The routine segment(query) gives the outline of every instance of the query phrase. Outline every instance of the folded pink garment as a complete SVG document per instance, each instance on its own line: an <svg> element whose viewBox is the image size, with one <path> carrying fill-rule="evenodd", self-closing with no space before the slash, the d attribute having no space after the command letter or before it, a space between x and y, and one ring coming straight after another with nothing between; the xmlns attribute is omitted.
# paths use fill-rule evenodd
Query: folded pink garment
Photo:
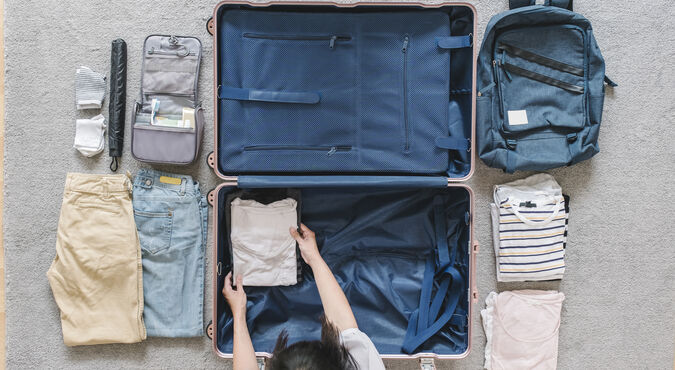
<svg viewBox="0 0 675 370"><path fill-rule="evenodd" d="M565 294L555 291L523 290L498 293L491 292L486 299L486 308L481 311L482 320L487 339L485 354L485 369L556 369L558 349L558 335L561 309Z"/></svg>

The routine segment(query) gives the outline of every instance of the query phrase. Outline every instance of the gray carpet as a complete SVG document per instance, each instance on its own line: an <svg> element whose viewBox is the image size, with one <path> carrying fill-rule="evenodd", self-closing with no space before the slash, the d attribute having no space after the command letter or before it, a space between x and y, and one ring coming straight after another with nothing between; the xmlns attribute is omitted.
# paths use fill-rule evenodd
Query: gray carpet
<svg viewBox="0 0 675 370"><path fill-rule="evenodd" d="M572 199L568 249L568 268L563 283L521 284L495 284L488 206L493 185L526 176L525 172L510 176L479 163L470 184L476 192L476 230L482 249L477 262L481 305L488 291L526 287L559 289L566 294L560 332L559 368L564 369L670 369L673 365L675 326L675 235L673 226L675 139L675 56L674 5L666 0L605 2L578 0L575 5L596 26L595 34L607 62L607 74L621 85L607 96L601 134L601 153L591 160L569 168L551 171ZM209 122L212 116L212 40L205 27L215 2L172 0L152 3L145 1L5 1L6 122L5 227L7 333L7 360L9 368L230 368L231 362L215 358L207 338L184 340L151 339L139 344L68 348L63 345L58 314L45 274L54 255L55 236L65 174L70 171L109 173L107 152L93 159L84 159L72 148L75 118L96 115L74 110L74 70L84 64L99 72L108 72L110 41L120 36L127 41L129 52L128 112L139 90L141 46L145 36L154 32L199 36L205 47L200 81L201 93ZM158 168L197 176L205 192L220 182L205 164L205 155L212 150L212 127L208 124L201 156L195 164L186 168ZM473 351L465 360L439 362L439 369L481 369L485 336L477 318L473 324ZM506 9L506 0L475 1L479 16L479 38L490 17ZM134 172L141 166L130 157L128 137L120 170ZM414 361L387 361L388 369L415 369ZM206 314L210 317L211 287L207 279Z"/></svg>

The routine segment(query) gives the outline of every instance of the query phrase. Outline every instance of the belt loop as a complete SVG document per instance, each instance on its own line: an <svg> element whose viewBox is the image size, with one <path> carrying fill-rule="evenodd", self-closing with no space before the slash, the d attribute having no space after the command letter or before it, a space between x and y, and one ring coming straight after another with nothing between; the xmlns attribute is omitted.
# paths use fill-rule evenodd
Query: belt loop
<svg viewBox="0 0 675 370"><path fill-rule="evenodd" d="M508 149L515 150L517 145L517 141L513 139L507 139L506 141L506 145Z"/></svg>
<svg viewBox="0 0 675 370"><path fill-rule="evenodd" d="M68 173L66 177L65 188L64 186L65 192L71 191L71 179L72 177L70 173Z"/></svg>
<svg viewBox="0 0 675 370"><path fill-rule="evenodd" d="M181 187L180 194L181 196L185 195L186 191L187 181L187 179L183 177L181 177Z"/></svg>
<svg viewBox="0 0 675 370"><path fill-rule="evenodd" d="M126 176L125 183L128 193L131 194L133 193L133 179L131 173L127 170L125 174Z"/></svg>

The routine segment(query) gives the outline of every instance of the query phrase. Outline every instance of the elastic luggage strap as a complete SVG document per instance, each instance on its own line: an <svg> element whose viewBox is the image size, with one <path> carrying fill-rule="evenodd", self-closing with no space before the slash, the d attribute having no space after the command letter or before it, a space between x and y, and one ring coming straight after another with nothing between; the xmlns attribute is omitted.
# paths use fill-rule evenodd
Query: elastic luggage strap
<svg viewBox="0 0 675 370"><path fill-rule="evenodd" d="M238 88L225 86L220 86L218 92L219 98L224 99L248 101L258 101L267 102L286 103L315 104L320 101L320 95L318 92L286 91L262 90L258 89Z"/></svg>
<svg viewBox="0 0 675 370"><path fill-rule="evenodd" d="M448 244L443 197L437 196L434 199L434 217L437 252L427 259L423 280L419 307L411 313L405 337L401 349L406 353L412 353L425 342L446 326L448 322L456 324L464 321L454 314L460 297L460 291L463 280L458 270L454 267L458 233L454 234L453 247L451 251ZM440 284L435 284L434 277L438 276ZM436 294L432 297L432 290L437 285ZM457 346L452 337L447 337ZM447 297L445 308L441 309Z"/></svg>
<svg viewBox="0 0 675 370"><path fill-rule="evenodd" d="M458 36L436 37L436 43L439 48L444 49L453 49L471 47L473 39L472 34L468 34L470 35Z"/></svg>

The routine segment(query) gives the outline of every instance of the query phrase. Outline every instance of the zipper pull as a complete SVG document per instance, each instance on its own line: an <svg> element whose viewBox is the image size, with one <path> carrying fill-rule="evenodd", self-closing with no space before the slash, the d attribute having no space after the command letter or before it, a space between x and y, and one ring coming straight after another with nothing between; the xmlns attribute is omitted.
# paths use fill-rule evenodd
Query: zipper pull
<svg viewBox="0 0 675 370"><path fill-rule="evenodd" d="M510 73L507 69L503 69L505 75L509 81L510 82L512 81L512 77Z"/></svg>
<svg viewBox="0 0 675 370"><path fill-rule="evenodd" d="M330 39L329 46L330 49L334 49L336 40L337 40L337 36L333 35Z"/></svg>
<svg viewBox="0 0 675 370"><path fill-rule="evenodd" d="M406 35L404 38L403 43L402 52L405 53L407 52L407 50L409 42L409 36Z"/></svg>
<svg viewBox="0 0 675 370"><path fill-rule="evenodd" d="M332 146L328 152L327 151L327 156L331 156L337 152L337 147L333 146L333 148Z"/></svg>

